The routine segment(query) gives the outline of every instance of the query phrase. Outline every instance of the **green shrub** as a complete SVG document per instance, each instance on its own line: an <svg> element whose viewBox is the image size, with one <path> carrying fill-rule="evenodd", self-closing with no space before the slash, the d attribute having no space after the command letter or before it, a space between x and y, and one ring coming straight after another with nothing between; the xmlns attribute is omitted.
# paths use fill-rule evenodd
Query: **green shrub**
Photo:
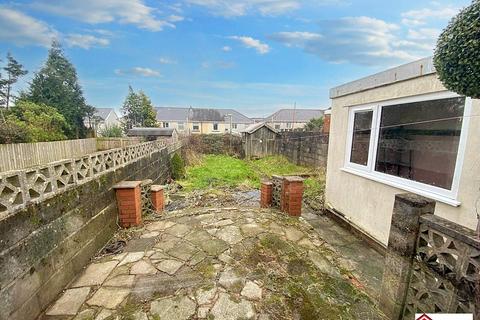
<svg viewBox="0 0 480 320"><path fill-rule="evenodd" d="M55 108L42 104L38 104L25 100L19 100L9 111L8 115L5 118L8 125L16 132L21 132L23 142L39 142L64 140L67 138L64 132L69 125L66 121L63 115L58 112Z"/></svg>
<svg viewBox="0 0 480 320"><path fill-rule="evenodd" d="M434 64L439 77L446 88L459 94L468 96L474 98L480 98L480 0L474 0L471 5L462 10L457 16L453 18L447 27L439 37L434 57Z"/></svg>
<svg viewBox="0 0 480 320"><path fill-rule="evenodd" d="M109 126L106 126L100 130L99 134L103 137L122 137L123 135L123 130L121 126L119 125L113 125Z"/></svg>
<svg viewBox="0 0 480 320"><path fill-rule="evenodd" d="M185 165L183 160L181 156L177 153L175 153L171 159L172 177L173 179L177 180L181 179L185 177Z"/></svg>

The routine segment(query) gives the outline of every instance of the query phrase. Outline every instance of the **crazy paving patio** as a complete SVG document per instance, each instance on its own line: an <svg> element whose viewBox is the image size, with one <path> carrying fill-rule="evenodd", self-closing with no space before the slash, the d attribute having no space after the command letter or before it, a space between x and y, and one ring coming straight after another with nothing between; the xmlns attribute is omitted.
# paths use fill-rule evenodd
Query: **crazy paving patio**
<svg viewBox="0 0 480 320"><path fill-rule="evenodd" d="M371 298L365 293L363 287L350 270L344 259L326 242L319 237L307 220L289 217L273 209L262 209L251 207L197 208L168 212L145 221L143 227L120 231L122 237L130 239L121 253L113 254L99 254L78 278L72 282L55 303L42 315L40 319L96 319L178 320L186 319L384 319Z"/></svg>

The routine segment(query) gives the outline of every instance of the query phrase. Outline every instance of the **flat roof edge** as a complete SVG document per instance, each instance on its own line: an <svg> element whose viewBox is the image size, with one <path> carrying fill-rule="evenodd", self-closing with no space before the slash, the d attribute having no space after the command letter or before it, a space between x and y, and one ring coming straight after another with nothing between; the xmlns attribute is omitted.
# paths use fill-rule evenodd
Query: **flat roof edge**
<svg viewBox="0 0 480 320"><path fill-rule="evenodd" d="M351 94L379 87L427 75L436 73L433 63L433 57L428 57L402 65L362 78L330 89L330 99L332 99Z"/></svg>

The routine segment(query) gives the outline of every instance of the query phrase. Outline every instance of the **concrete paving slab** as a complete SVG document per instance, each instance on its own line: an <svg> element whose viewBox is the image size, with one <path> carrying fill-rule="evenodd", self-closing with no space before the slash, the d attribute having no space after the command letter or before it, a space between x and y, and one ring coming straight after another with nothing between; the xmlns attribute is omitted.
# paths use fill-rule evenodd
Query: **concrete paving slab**
<svg viewBox="0 0 480 320"><path fill-rule="evenodd" d="M108 261L110 262L92 264L88 266L78 280L74 283L73 287L91 286L96 285L101 285L105 280L113 269L118 265L118 261Z"/></svg>
<svg viewBox="0 0 480 320"><path fill-rule="evenodd" d="M79 309L85 301L90 291L90 287L84 287L71 289L66 290L62 295L55 303L46 313L46 315L56 316L57 315L75 315Z"/></svg>

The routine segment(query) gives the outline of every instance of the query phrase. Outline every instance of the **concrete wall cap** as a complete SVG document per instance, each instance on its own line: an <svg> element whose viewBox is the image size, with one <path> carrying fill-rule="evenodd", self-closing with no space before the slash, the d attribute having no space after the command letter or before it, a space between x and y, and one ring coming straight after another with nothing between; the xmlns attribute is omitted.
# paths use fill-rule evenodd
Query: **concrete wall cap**
<svg viewBox="0 0 480 320"><path fill-rule="evenodd" d="M403 194L399 194L395 195L395 199L396 201L400 201L409 205L413 207L423 207L430 204L434 204L435 202L434 200L412 193L401 193Z"/></svg>
<svg viewBox="0 0 480 320"><path fill-rule="evenodd" d="M290 182L301 182L305 180L301 177L297 176L287 176L283 178L285 179L283 180L286 180Z"/></svg>
<svg viewBox="0 0 480 320"><path fill-rule="evenodd" d="M163 190L164 190L164 186L162 185L152 185L151 187L151 191L153 192L157 192Z"/></svg>
<svg viewBox="0 0 480 320"><path fill-rule="evenodd" d="M121 181L113 186L114 189L130 189L138 187L140 184L141 186L142 181Z"/></svg>

